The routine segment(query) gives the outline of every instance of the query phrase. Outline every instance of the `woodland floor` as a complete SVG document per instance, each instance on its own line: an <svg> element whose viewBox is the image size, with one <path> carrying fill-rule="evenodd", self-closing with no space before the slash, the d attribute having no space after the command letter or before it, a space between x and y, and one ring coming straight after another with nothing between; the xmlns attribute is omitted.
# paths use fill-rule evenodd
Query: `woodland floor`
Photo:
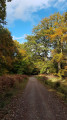
<svg viewBox="0 0 67 120"><path fill-rule="evenodd" d="M53 91L51 91L45 87L33 76L28 78L30 79L29 80L25 89L24 92L19 95L18 96L18 97L13 99L10 105L8 105L8 107L6 109L6 113L3 119L0 120L67 120L67 107L64 103L64 102L59 99Z"/></svg>

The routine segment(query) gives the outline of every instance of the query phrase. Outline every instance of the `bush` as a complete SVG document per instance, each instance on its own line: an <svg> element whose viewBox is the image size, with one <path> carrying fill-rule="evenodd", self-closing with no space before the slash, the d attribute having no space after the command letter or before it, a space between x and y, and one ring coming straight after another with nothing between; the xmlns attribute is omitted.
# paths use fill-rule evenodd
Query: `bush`
<svg viewBox="0 0 67 120"><path fill-rule="evenodd" d="M47 74L51 73L55 73L56 72L56 68L55 70L54 65L51 61L47 61L46 63L41 66L40 70L40 74L49 73Z"/></svg>
<svg viewBox="0 0 67 120"><path fill-rule="evenodd" d="M60 83L62 82L58 81L53 82L50 80L46 78L48 77L43 76L39 76L37 77L45 86L45 84L58 91L58 92L62 94L61 98L62 96L62 99L66 101L67 99L67 86L66 86Z"/></svg>
<svg viewBox="0 0 67 120"><path fill-rule="evenodd" d="M22 82L26 79L27 79L27 76L25 75L3 75L5 76L0 76L0 90L5 90L9 88L14 88L12 87L17 86L17 84L21 83Z"/></svg>
<svg viewBox="0 0 67 120"><path fill-rule="evenodd" d="M24 89L27 82L28 76L24 75L3 75L5 76L0 76L0 108L2 108L9 103L12 97L13 96L17 94L18 93L20 93L18 92Z"/></svg>
<svg viewBox="0 0 67 120"><path fill-rule="evenodd" d="M46 76L37 76L38 79L44 82L45 81L48 79Z"/></svg>
<svg viewBox="0 0 67 120"><path fill-rule="evenodd" d="M61 77L67 77L67 69L61 69L60 71L59 69L58 76Z"/></svg>
<svg viewBox="0 0 67 120"><path fill-rule="evenodd" d="M55 82L53 87L56 89L58 89L60 86L60 82L58 81L56 82Z"/></svg>

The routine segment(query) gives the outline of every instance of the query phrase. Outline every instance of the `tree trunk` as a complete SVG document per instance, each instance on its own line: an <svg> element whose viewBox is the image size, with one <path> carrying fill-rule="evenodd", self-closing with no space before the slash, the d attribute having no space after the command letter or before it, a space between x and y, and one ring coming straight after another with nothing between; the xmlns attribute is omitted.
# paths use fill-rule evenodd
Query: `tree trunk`
<svg viewBox="0 0 67 120"><path fill-rule="evenodd" d="M61 65L59 61L58 64L58 72L61 68Z"/></svg>

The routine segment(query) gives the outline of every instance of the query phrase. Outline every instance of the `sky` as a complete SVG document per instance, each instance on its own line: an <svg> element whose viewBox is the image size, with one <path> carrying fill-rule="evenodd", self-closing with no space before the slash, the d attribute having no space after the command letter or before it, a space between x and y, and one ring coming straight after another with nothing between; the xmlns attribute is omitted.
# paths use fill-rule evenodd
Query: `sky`
<svg viewBox="0 0 67 120"><path fill-rule="evenodd" d="M56 12L60 12L61 14L66 11L67 11L67 0L13 0L10 2L6 2L7 6L6 11L7 9L7 18L6 16L7 23L6 27L8 28L11 33L12 36L14 40L16 40L20 42L21 43L22 43L26 42L25 37L27 34L30 35L31 35L33 26L36 26L40 21L42 19L46 17L49 17L50 15L55 13Z"/></svg>

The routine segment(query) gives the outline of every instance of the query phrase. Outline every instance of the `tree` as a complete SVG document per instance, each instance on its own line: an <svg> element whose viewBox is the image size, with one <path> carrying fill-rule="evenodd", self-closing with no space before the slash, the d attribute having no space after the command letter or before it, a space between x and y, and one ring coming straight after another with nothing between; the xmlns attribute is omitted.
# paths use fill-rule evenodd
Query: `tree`
<svg viewBox="0 0 67 120"><path fill-rule="evenodd" d="M6 24L6 20L5 22L6 16L6 0L1 0L0 1L0 27L2 24ZM11 2L11 0L7 0L9 2Z"/></svg>
<svg viewBox="0 0 67 120"><path fill-rule="evenodd" d="M18 53L16 57L14 62L13 63L13 70L12 68L13 73L20 74L29 74L27 75L32 74L32 70L33 71L35 67L32 61L32 59L29 54L27 50L26 52L25 45L26 44L21 44L15 40L14 42L16 47L17 47Z"/></svg>
<svg viewBox="0 0 67 120"><path fill-rule="evenodd" d="M66 17L60 16L61 17L56 19L58 19L58 23L57 21L56 24L54 24L53 34L51 35L52 45L54 50L52 50L53 52L53 60L57 62L58 64L58 71L63 68L62 62L63 64L65 57L66 59L66 52L65 51L67 50L66 45L67 47L66 43L67 45L67 37L66 39L67 35L66 33L67 31L66 25L65 18ZM62 23L62 24L61 25L61 23ZM65 61L66 61L66 60L65 59Z"/></svg>
<svg viewBox="0 0 67 120"><path fill-rule="evenodd" d="M49 70L50 68L48 63L47 65L47 60L49 64L49 60L51 62L53 62L53 64L56 70L54 71L59 72L59 70L64 69L66 65L67 57L66 58L67 54L67 12L65 12L62 16L60 13L56 13L52 15L48 18L44 18L38 25L34 27L32 31L33 31L32 34L33 35L29 35L25 38L29 41L26 44L26 49L33 55L31 55L36 65L37 63L40 67L41 66L40 70L43 67L41 63L42 61L43 64L44 61L44 68L46 68L46 65ZM41 64L41 65L39 65L39 63ZM38 61L41 61L41 62L40 62ZM42 70L43 72L43 69Z"/></svg>
<svg viewBox="0 0 67 120"><path fill-rule="evenodd" d="M3 74L5 70L8 71L10 71L12 67L12 62L13 62L15 58L15 54L17 51L17 49L15 45L14 44L14 40L13 42L11 34L8 29L4 28L3 27L0 31L0 69L2 69L0 72L3 72Z"/></svg>

